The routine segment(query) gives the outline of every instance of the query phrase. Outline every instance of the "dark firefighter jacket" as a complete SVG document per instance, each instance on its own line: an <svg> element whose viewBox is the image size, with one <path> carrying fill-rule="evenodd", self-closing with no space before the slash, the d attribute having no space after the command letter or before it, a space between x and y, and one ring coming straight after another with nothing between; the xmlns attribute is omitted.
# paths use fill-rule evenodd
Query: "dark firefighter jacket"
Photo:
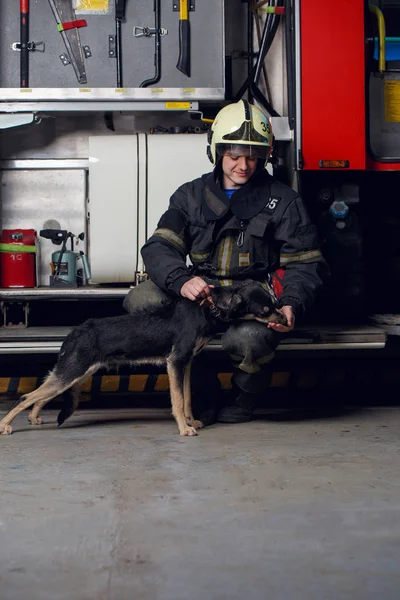
<svg viewBox="0 0 400 600"><path fill-rule="evenodd" d="M298 316L312 305L327 273L326 264L320 253L315 226L311 222L299 195L291 189L273 178L264 170L256 174L229 199L216 180L216 169L214 171L179 187L171 198L168 210L163 214L154 233L142 248L142 255L149 277L162 289L178 295L183 284L194 276L199 275L208 280L216 279L223 285L229 285L233 280L244 279L265 280L281 266L285 269L282 294L278 306L291 305ZM187 254L194 267L187 266Z"/></svg>

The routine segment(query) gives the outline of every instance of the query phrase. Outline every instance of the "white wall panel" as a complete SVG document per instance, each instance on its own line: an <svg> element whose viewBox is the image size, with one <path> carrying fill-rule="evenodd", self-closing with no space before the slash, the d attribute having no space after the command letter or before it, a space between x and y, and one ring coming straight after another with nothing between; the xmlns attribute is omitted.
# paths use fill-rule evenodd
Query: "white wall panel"
<svg viewBox="0 0 400 600"><path fill-rule="evenodd" d="M89 257L92 275L91 283L100 283L133 282L137 268L138 158L138 143L136 135L117 135L112 137L108 136L89 137Z"/></svg>
<svg viewBox="0 0 400 600"><path fill-rule="evenodd" d="M148 199L147 222L147 237L151 236L157 225L159 218L168 207L170 197L179 186L200 176L212 170L212 166L206 154L207 134L176 134L166 135L148 135Z"/></svg>

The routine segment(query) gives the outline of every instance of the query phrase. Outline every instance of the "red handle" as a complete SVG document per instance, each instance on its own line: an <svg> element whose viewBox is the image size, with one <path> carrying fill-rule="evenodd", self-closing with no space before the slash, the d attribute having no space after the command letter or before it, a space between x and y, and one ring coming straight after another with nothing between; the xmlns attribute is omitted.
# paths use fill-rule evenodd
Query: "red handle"
<svg viewBox="0 0 400 600"><path fill-rule="evenodd" d="M29 0L20 0L20 13L23 14L28 14L29 12Z"/></svg>

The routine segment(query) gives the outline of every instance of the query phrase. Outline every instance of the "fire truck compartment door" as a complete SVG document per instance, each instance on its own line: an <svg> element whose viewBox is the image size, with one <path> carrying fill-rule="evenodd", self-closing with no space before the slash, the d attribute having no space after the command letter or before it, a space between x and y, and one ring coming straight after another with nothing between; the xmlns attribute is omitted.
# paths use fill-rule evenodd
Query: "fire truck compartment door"
<svg viewBox="0 0 400 600"><path fill-rule="evenodd" d="M88 204L89 222L89 256L92 283L113 283L134 281L137 268L138 210L138 135L120 135L116 136L89 136L89 200Z"/></svg>
<svg viewBox="0 0 400 600"><path fill-rule="evenodd" d="M206 154L206 134L176 134L172 135L158 135L148 136L148 171L147 238L152 235L162 214L167 210L170 197L179 186L200 176L205 173L210 172L213 168Z"/></svg>

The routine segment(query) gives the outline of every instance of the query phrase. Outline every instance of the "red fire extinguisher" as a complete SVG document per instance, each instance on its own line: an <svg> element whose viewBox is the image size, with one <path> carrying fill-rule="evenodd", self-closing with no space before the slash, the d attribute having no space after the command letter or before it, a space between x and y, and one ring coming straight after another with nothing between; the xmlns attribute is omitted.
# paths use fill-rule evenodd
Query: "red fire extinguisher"
<svg viewBox="0 0 400 600"><path fill-rule="evenodd" d="M27 230L19 229L8 230L4 229L2 233L0 247L0 286L3 288L12 288L16 287L31 288L36 286L36 243L37 235L35 230L31 229Z"/></svg>

